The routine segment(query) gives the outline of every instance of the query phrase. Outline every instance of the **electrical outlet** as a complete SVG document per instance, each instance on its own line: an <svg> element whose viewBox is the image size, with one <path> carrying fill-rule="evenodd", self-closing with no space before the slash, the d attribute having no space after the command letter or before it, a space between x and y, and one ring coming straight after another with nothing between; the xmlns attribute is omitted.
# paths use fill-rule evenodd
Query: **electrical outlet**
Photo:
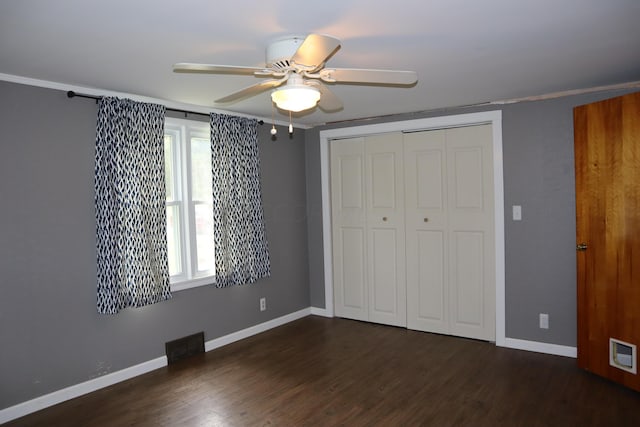
<svg viewBox="0 0 640 427"><path fill-rule="evenodd" d="M540 313L539 316L539 327L542 329L549 329L549 315L544 313Z"/></svg>
<svg viewBox="0 0 640 427"><path fill-rule="evenodd" d="M266 309L266 299L267 298L263 297L261 298L260 299L260 311L265 311Z"/></svg>

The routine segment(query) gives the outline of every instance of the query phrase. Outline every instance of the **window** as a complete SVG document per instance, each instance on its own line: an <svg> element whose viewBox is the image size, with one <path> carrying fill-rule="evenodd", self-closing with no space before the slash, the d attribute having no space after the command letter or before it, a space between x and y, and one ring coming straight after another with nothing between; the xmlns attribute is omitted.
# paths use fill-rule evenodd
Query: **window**
<svg viewBox="0 0 640 427"><path fill-rule="evenodd" d="M166 199L167 221L167 236L169 267L172 291L180 290L211 283L215 274L215 260L213 230L212 182L210 136L209 123L185 120L166 118L164 140L165 152Z"/></svg>

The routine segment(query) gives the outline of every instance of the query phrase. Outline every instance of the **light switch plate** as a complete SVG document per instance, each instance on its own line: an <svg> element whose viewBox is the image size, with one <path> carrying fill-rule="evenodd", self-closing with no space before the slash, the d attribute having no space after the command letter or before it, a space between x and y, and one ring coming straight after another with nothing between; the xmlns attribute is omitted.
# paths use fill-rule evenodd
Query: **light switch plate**
<svg viewBox="0 0 640 427"><path fill-rule="evenodd" d="M522 210L520 205L513 205L512 209L513 213L513 219L514 221L518 221L522 220Z"/></svg>

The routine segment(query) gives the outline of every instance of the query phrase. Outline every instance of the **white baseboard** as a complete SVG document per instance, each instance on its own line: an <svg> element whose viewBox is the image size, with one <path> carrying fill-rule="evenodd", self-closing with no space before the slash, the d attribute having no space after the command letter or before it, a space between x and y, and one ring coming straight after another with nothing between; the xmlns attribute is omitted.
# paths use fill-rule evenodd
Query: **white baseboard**
<svg viewBox="0 0 640 427"><path fill-rule="evenodd" d="M565 346L561 345L524 340L510 338L506 338L495 344L504 347L529 351L575 358L577 357L577 351L576 347ZM316 315L330 318L334 317L332 313L329 313L325 308L311 307L310 310L310 315Z"/></svg>
<svg viewBox="0 0 640 427"><path fill-rule="evenodd" d="M10 421L40 410L63 402L120 382L149 372L167 365L167 360L166 355L158 358L136 365L77 384L4 409L0 411L0 424Z"/></svg>
<svg viewBox="0 0 640 427"><path fill-rule="evenodd" d="M577 357L577 349L574 347L531 341L509 338L504 338L504 339L496 342L497 346L530 351L575 358ZM329 313L325 308L311 307L311 314L330 318L334 317L332 313Z"/></svg>
<svg viewBox="0 0 640 427"><path fill-rule="evenodd" d="M311 307L310 309L311 311L311 315L315 315L320 316L331 318L334 317L333 314L330 313L324 308Z"/></svg>
<svg viewBox="0 0 640 427"><path fill-rule="evenodd" d="M306 308L295 312L251 327L205 342L205 351L210 351L223 346L249 337L296 320L307 316L311 314L311 308Z"/></svg>
<svg viewBox="0 0 640 427"><path fill-rule="evenodd" d="M505 338L504 347L548 354L576 358L577 356L577 348L573 347L532 341L509 338Z"/></svg>
<svg viewBox="0 0 640 427"><path fill-rule="evenodd" d="M167 365L166 355L158 358L108 374L59 390L13 406L0 410L0 424L16 419L29 414L100 389L163 367ZM209 351L285 324L312 314L312 308L306 308L295 312L227 335L205 342L205 351Z"/></svg>

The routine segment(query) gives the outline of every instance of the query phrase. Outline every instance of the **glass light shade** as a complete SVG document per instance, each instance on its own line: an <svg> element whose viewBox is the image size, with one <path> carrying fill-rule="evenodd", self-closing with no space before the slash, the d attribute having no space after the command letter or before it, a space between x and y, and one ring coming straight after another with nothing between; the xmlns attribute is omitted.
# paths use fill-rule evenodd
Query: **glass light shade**
<svg viewBox="0 0 640 427"><path fill-rule="evenodd" d="M279 109L295 112L297 112L309 109L316 105L320 98L320 92L316 89L312 87L303 85L287 85L271 93L271 97Z"/></svg>

